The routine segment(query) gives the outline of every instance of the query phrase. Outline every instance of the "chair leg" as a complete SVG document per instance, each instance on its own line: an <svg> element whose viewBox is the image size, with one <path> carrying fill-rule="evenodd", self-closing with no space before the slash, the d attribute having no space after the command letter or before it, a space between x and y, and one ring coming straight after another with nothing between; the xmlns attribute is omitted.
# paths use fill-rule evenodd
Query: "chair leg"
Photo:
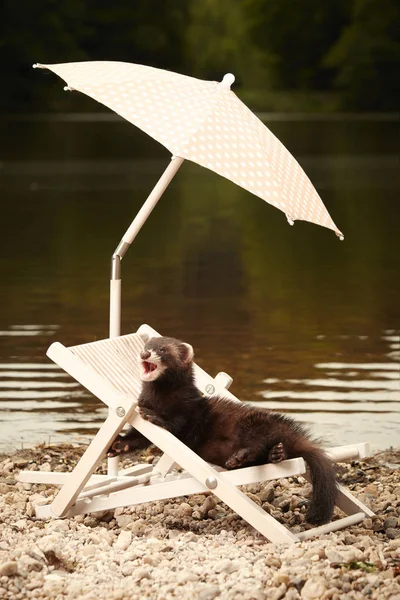
<svg viewBox="0 0 400 600"><path fill-rule="evenodd" d="M363 512L367 516L374 516L374 512L365 505L360 501L343 486L339 484L339 489L335 503L338 508L348 515L354 515ZM307 472L302 475L310 484L312 482L311 477L309 471L305 471Z"/></svg>
<svg viewBox="0 0 400 600"><path fill-rule="evenodd" d="M107 418L86 450L70 475L67 483L65 483L54 500L51 505L51 511L55 516L62 517L66 514L75 501L106 452L115 436L122 427L131 414L127 413L125 417L119 417L115 411L110 410Z"/></svg>
<svg viewBox="0 0 400 600"><path fill-rule="evenodd" d="M336 504L345 514L350 515L356 514L360 512L360 511L364 512L366 516L374 516L375 513L371 510L359 500L344 487L340 485L338 494Z"/></svg>
<svg viewBox="0 0 400 600"><path fill-rule="evenodd" d="M176 463L174 459L170 458L167 454L164 453L160 458L156 466L155 465L155 470L159 473L164 477L171 471Z"/></svg>

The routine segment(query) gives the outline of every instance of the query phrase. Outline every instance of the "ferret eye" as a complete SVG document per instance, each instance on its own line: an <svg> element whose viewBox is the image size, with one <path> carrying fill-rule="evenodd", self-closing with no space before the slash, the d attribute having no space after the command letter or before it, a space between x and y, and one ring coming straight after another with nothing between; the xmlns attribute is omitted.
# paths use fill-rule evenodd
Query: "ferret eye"
<svg viewBox="0 0 400 600"><path fill-rule="evenodd" d="M166 352L166 348L164 347L160 347L159 350L161 353L165 353Z"/></svg>

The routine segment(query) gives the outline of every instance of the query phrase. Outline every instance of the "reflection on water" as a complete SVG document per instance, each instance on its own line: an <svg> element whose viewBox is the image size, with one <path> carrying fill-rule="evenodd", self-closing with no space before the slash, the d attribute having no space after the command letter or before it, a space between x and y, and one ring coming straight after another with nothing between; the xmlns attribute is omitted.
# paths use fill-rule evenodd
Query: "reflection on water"
<svg viewBox="0 0 400 600"><path fill-rule="evenodd" d="M311 426L314 433L331 445L369 440L376 449L400 444L400 353L398 216L395 128L391 121L273 121L271 127L304 166L346 238L342 244L331 231L301 222L290 228L283 214L214 174L186 162L123 261L123 333L134 331L144 321L166 334L180 337L194 344L197 362L211 374L226 370L235 379L231 390L240 398L274 410L285 411ZM43 119L2 122L0 177L3 225L0 246L0 450L32 443L73 439L88 440L107 414L103 405L45 357L46 348L56 339L69 346L107 337L109 259L123 232L169 161L166 151L129 125L115 119L81 120Z"/></svg>
<svg viewBox="0 0 400 600"><path fill-rule="evenodd" d="M332 424L339 425L341 432L335 436L339 443L356 443L360 435L360 419L363 424L362 431L368 426L368 439L373 446L382 447L383 436L391 434L386 443L395 445L399 443L400 421L400 407L399 336L382 336L388 343L389 348L395 348L397 353L393 362L379 363L334 363L314 364L315 370L314 378L281 380L272 378L267 379L263 382L268 385L268 390L261 392L261 396L266 399L256 404L272 410L287 411L301 421L319 424L315 429L328 440L331 436ZM319 377L322 370L324 378Z"/></svg>

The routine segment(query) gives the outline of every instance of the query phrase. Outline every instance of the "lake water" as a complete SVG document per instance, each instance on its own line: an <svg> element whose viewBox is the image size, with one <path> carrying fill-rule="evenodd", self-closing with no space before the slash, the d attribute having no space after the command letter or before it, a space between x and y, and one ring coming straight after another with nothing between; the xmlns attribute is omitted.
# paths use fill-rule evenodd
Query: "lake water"
<svg viewBox="0 0 400 600"><path fill-rule="evenodd" d="M307 119L265 114L266 123L295 155L317 188L334 221L346 236L341 243L332 231L300 221L291 228L281 212L215 174L185 162L123 261L123 300L122 333L133 332L144 321L163 333L189 341L195 348L197 362L211 374L226 370L234 379L231 390L243 400L288 413L308 424L329 446L368 440L374 449L400 445L400 264L397 138L397 122L391 118ZM0 120L1 237L0 244L0 451L42 442L88 441L106 415L104 406L45 357L46 348L55 340L72 345L108 337L108 286L110 257L121 237L170 159L166 150L126 122L106 116L55 116Z"/></svg>

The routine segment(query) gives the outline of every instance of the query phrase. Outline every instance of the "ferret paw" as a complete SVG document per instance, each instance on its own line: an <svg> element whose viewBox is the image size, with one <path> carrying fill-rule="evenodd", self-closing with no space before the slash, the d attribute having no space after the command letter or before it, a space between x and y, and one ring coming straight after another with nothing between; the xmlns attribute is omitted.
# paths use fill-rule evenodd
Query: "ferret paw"
<svg viewBox="0 0 400 600"><path fill-rule="evenodd" d="M144 408L139 408L139 413L142 418L149 422L161 427L166 428L165 425L166 425L165 420L154 412Z"/></svg>
<svg viewBox="0 0 400 600"><path fill-rule="evenodd" d="M123 438L125 437L118 435L110 447L107 453L108 457L114 457L120 455L120 454L129 452L130 448L129 440Z"/></svg>
<svg viewBox="0 0 400 600"><path fill-rule="evenodd" d="M245 448L238 451L231 456L225 463L225 467L228 469L234 469L243 467L249 464L250 460L249 449Z"/></svg>
<svg viewBox="0 0 400 600"><path fill-rule="evenodd" d="M278 463L286 459L288 457L287 456L282 443L279 443L274 446L273 446L269 452L268 457L268 462L273 463Z"/></svg>

